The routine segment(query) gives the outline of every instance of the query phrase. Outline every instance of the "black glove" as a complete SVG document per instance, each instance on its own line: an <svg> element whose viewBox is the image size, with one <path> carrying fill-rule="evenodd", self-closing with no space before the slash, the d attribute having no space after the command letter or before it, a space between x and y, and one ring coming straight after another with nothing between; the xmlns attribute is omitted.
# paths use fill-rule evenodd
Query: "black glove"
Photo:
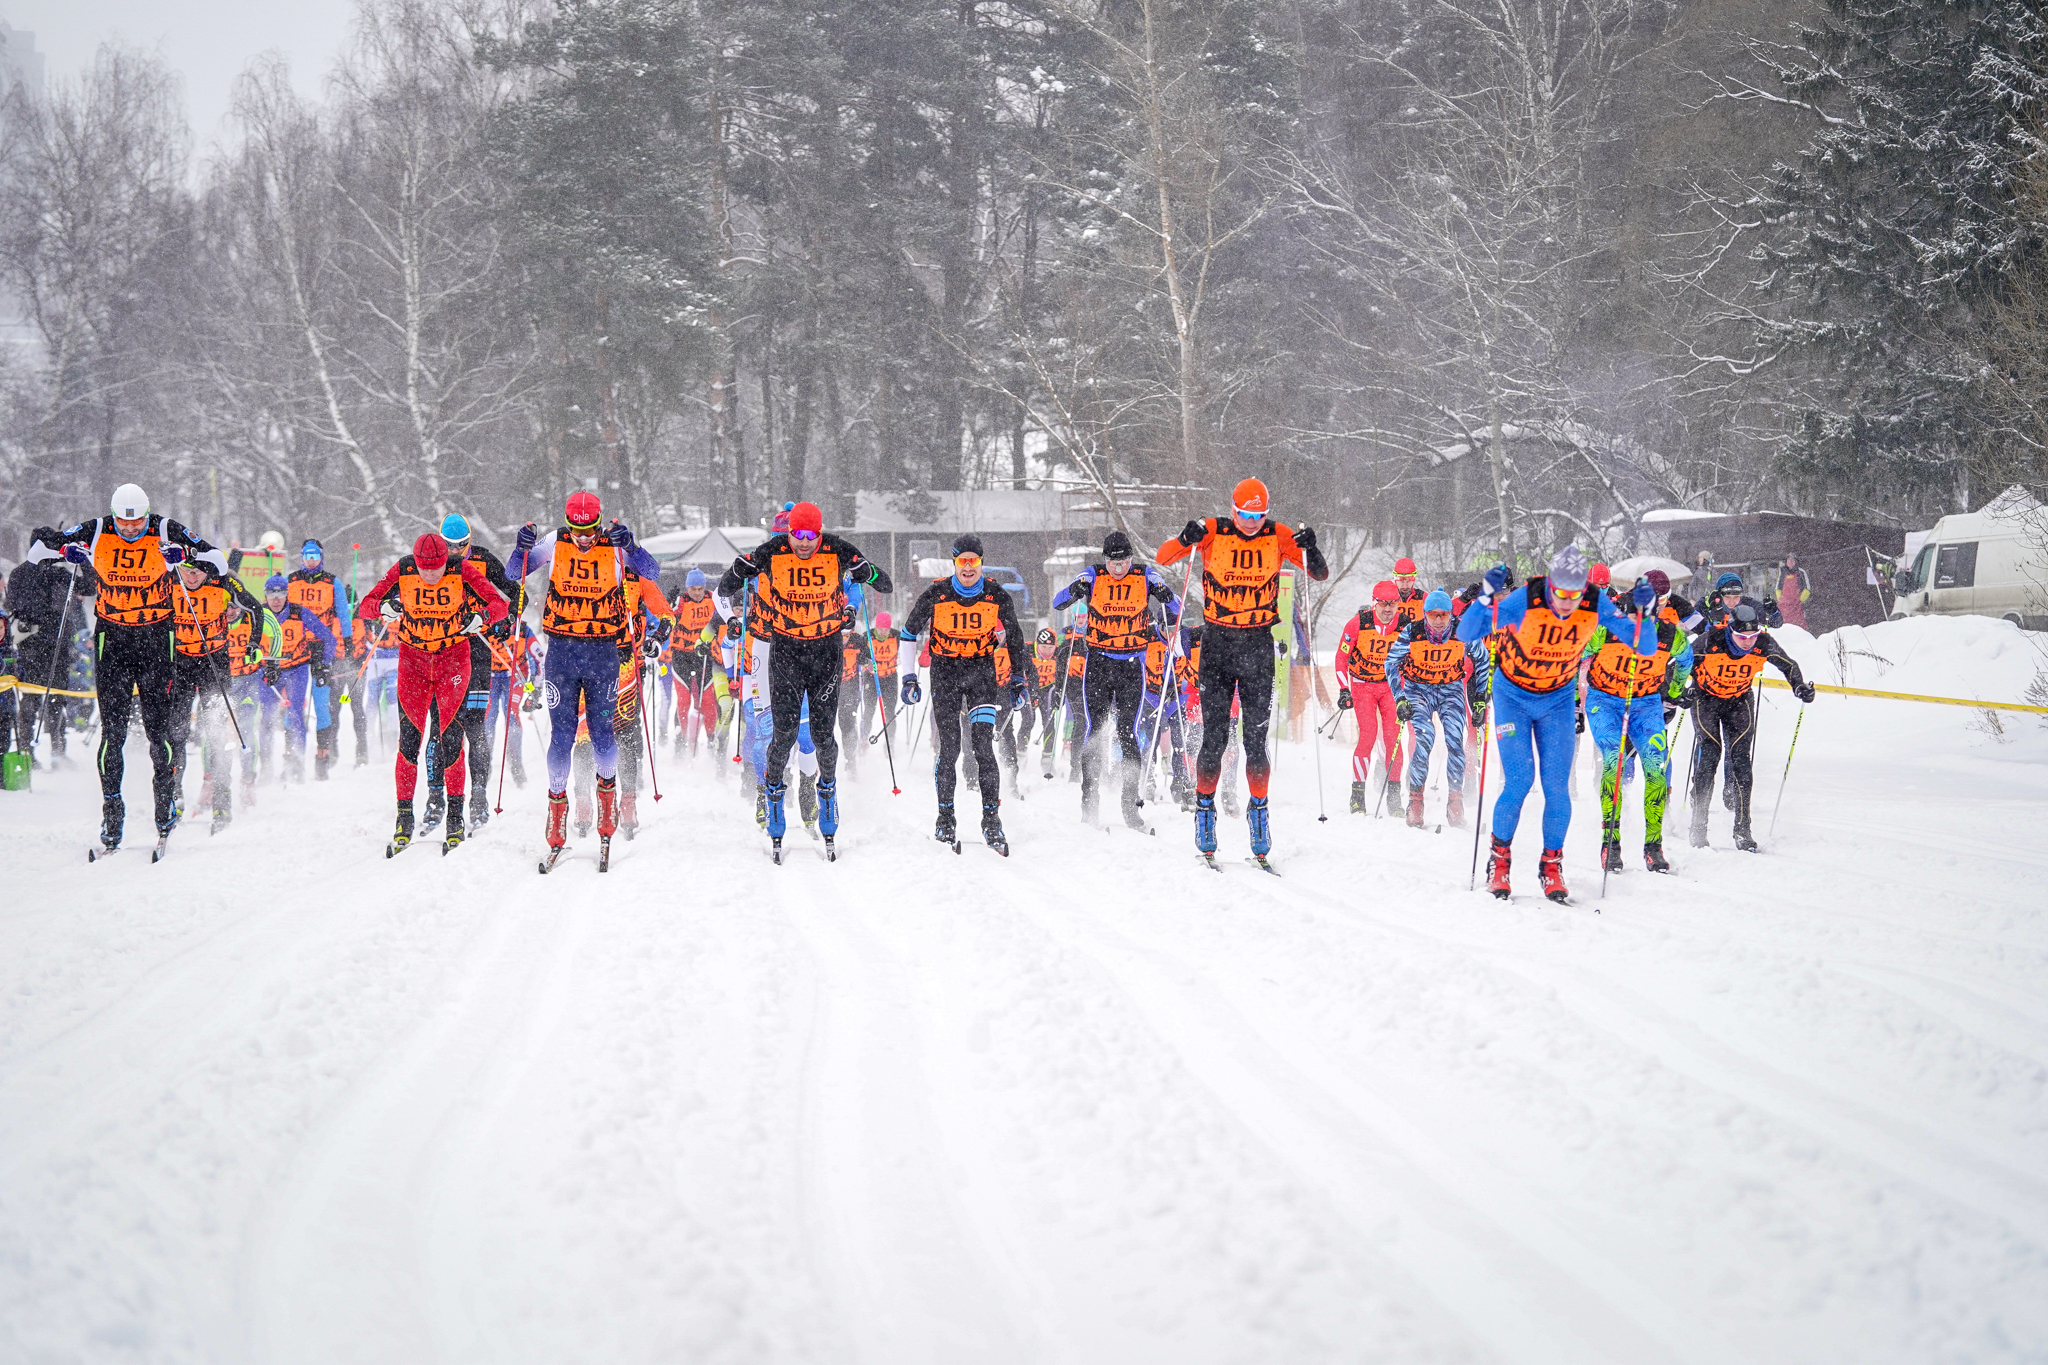
<svg viewBox="0 0 2048 1365"><path fill-rule="evenodd" d="M317 686L324 687L330 686L331 678L328 664L323 661L314 663L311 668L311 675L313 683Z"/></svg>
<svg viewBox="0 0 2048 1365"><path fill-rule="evenodd" d="M1586 714L1583 708L1576 711L1575 722L1575 732L1581 734L1585 733L1586 725Z"/></svg>
<svg viewBox="0 0 2048 1365"><path fill-rule="evenodd" d="M230 549L228 556L229 573L238 573L245 553L240 548ZM44 528L39 528L31 535L37 539L44 534Z"/></svg>
<svg viewBox="0 0 2048 1365"><path fill-rule="evenodd" d="M1411 720L1413 713L1413 707L1411 701L1405 697L1396 698L1395 709L1397 723L1406 724Z"/></svg>
<svg viewBox="0 0 2048 1365"><path fill-rule="evenodd" d="M1029 690L1027 684L1019 683L1013 686L1011 696L1011 705L1013 710L1023 710L1028 708L1030 704Z"/></svg>
<svg viewBox="0 0 2048 1365"><path fill-rule="evenodd" d="M1816 695L1816 688L1812 683L1803 681L1793 689L1795 694L1802 703L1810 703Z"/></svg>
<svg viewBox="0 0 2048 1365"><path fill-rule="evenodd" d="M1312 526L1304 525L1294 530L1294 539L1297 546L1305 553L1317 549L1316 535Z"/></svg>
<svg viewBox="0 0 2048 1365"><path fill-rule="evenodd" d="M1689 710L1694 707L1698 699L1698 693L1696 687L1689 681L1678 697L1678 705L1683 708Z"/></svg>
<svg viewBox="0 0 2048 1365"><path fill-rule="evenodd" d="M902 675L900 697L901 704L907 706L918 704L921 698L921 689L916 673L907 673Z"/></svg>
<svg viewBox="0 0 2048 1365"><path fill-rule="evenodd" d="M650 661L658 659L662 651L662 642L655 636L651 634L641 642L640 651L643 657Z"/></svg>
<svg viewBox="0 0 2048 1365"><path fill-rule="evenodd" d="M1471 583L1458 595L1459 599L1468 605L1480 596L1482 589L1479 583Z"/></svg>
<svg viewBox="0 0 2048 1365"><path fill-rule="evenodd" d="M745 633L745 626L742 618L736 615L727 619L725 627L725 634L727 639L737 642L743 638Z"/></svg>
<svg viewBox="0 0 2048 1365"><path fill-rule="evenodd" d="M267 661L263 666L262 675L263 682L268 686L275 688L280 684L280 670L279 665L275 660Z"/></svg>
<svg viewBox="0 0 2048 1365"><path fill-rule="evenodd" d="M1186 524L1180 534L1179 538L1182 544L1188 548L1192 549L1200 543L1206 534L1206 530L1201 522L1191 519Z"/></svg>
<svg viewBox="0 0 2048 1365"><path fill-rule="evenodd" d="M512 618L508 616L492 624L486 632L494 639L500 641L508 640L512 633Z"/></svg>
<svg viewBox="0 0 2048 1365"><path fill-rule="evenodd" d="M1485 724L1488 707L1488 701L1481 699L1472 703L1471 722L1475 729Z"/></svg>
<svg viewBox="0 0 2048 1365"><path fill-rule="evenodd" d="M1338 688L1337 706L1339 710L1353 710L1353 700L1351 690L1348 685L1340 682Z"/></svg>

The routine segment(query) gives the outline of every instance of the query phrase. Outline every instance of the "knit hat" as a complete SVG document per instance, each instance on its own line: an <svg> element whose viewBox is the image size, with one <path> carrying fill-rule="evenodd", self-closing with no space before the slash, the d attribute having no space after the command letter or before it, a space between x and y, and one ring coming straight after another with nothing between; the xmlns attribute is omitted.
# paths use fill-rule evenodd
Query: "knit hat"
<svg viewBox="0 0 2048 1365"><path fill-rule="evenodd" d="M1121 530L1111 530L1105 535L1102 548L1104 556L1108 558L1127 558L1132 556L1133 550L1131 542L1127 534Z"/></svg>
<svg viewBox="0 0 2048 1365"><path fill-rule="evenodd" d="M1424 608L1426 612L1448 611L1452 610L1452 600L1448 591L1442 588L1438 588L1431 591L1424 600Z"/></svg>
<svg viewBox="0 0 2048 1365"><path fill-rule="evenodd" d="M1574 545L1566 545L1554 555L1548 567L1548 575L1552 586L1569 591L1583 590L1587 585L1590 567L1584 554Z"/></svg>
<svg viewBox="0 0 2048 1365"><path fill-rule="evenodd" d="M1743 581L1740 575L1732 572L1725 572L1716 579L1714 590L1717 595L1732 589L1739 591L1743 586Z"/></svg>
<svg viewBox="0 0 2048 1365"><path fill-rule="evenodd" d="M289 588L287 579L282 574L273 574L266 579L264 586L265 593L287 593Z"/></svg>
<svg viewBox="0 0 2048 1365"><path fill-rule="evenodd" d="M1398 576L1415 576L1418 572L1415 562L1409 558L1403 557L1396 560L1392 571Z"/></svg>
<svg viewBox="0 0 2048 1365"><path fill-rule="evenodd" d="M1597 562L1592 565L1588 575L1588 583L1595 587L1608 587L1611 583L1611 572L1608 565L1603 562Z"/></svg>
<svg viewBox="0 0 2048 1365"><path fill-rule="evenodd" d="M462 515L450 512L444 519L439 530L443 538L450 543L467 542L471 536L470 526Z"/></svg>
<svg viewBox="0 0 2048 1365"><path fill-rule="evenodd" d="M955 558L966 553L982 558L985 554L984 546L980 537L972 533L963 533L955 538L952 547L952 554Z"/></svg>
<svg viewBox="0 0 2048 1365"><path fill-rule="evenodd" d="M416 566L422 569L437 569L445 567L448 561L448 552L446 543L440 535L430 532L422 535L415 542L413 556Z"/></svg>
<svg viewBox="0 0 2048 1365"><path fill-rule="evenodd" d="M804 532L813 535L822 534L822 512L815 504L808 502L799 502L788 512L788 529L791 533Z"/></svg>
<svg viewBox="0 0 2048 1365"><path fill-rule="evenodd" d="M1041 628L1036 634L1036 643L1046 645L1054 645L1058 641L1055 633L1049 628Z"/></svg>
<svg viewBox="0 0 2048 1365"><path fill-rule="evenodd" d="M1396 585L1390 580L1382 580L1374 586L1372 594L1374 603L1395 603L1399 601L1399 591Z"/></svg>
<svg viewBox="0 0 2048 1365"><path fill-rule="evenodd" d="M309 538L302 545L301 558L311 557L317 559L324 558L324 549L319 539Z"/></svg>
<svg viewBox="0 0 2048 1365"><path fill-rule="evenodd" d="M1269 492L1263 482L1255 478L1246 478L1237 484L1232 495L1233 510L1241 514L1263 516L1270 510Z"/></svg>
<svg viewBox="0 0 2048 1365"><path fill-rule="evenodd" d="M1668 574L1659 569L1652 569L1644 576L1659 597L1667 596L1671 589L1671 582Z"/></svg>
<svg viewBox="0 0 2048 1365"><path fill-rule="evenodd" d="M874 629L882 631L890 631L893 626L893 618L888 611L877 612L874 618Z"/></svg>
<svg viewBox="0 0 2048 1365"><path fill-rule="evenodd" d="M685 589L708 587L708 579L701 569L693 567L687 571L684 582Z"/></svg>

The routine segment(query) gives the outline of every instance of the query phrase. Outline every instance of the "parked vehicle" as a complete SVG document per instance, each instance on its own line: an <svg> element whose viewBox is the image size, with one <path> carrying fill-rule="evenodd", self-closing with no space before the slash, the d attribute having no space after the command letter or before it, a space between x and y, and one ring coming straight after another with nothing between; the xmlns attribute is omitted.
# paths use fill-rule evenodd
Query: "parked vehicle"
<svg viewBox="0 0 2048 1365"><path fill-rule="evenodd" d="M2048 510L2016 490L2009 490L1978 512L1945 516L1933 528L1907 571L1899 577L1893 619L1925 614L1996 616L2028 629L2048 629Z"/></svg>

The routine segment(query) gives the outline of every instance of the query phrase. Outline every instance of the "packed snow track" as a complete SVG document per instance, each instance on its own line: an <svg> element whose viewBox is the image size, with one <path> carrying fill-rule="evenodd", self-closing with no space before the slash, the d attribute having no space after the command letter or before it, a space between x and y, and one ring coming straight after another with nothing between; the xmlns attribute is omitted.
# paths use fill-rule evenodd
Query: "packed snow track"
<svg viewBox="0 0 2048 1365"><path fill-rule="evenodd" d="M1159 836L1083 828L1077 788L1025 769L1026 798L1005 800L1012 857L932 842L928 761L891 797L879 748L848 781L838 863L795 828L776 869L728 762L660 760L663 799L601 877L588 840L548 878L535 876L545 797L531 784L451 857L424 846L388 862L389 762L298 788L269 787L217 838L188 823L164 860L85 861L98 802L87 772L36 773L37 791L0 795L9 894L0 908L0 1361L42 1362L1615 1362L1992 1362L2048 1359L2048 733L2016 716L2000 738L1971 710L1825 696L1808 709L1776 834L1764 836L1798 705L1768 692L1757 755L1760 856L1734 852L1717 802L1711 850L1690 850L1673 811L1670 878L1641 871L1639 788L1623 833L1631 863L1600 899L1589 761L1566 858L1574 905L1537 896L1532 798L1507 904L1468 891L1470 834L1411 828L1342 811L1349 745L1321 754L1331 819L1319 825L1312 748L1283 744L1275 784L1276 878L1246 865L1243 821L1223 821L1223 877L1201 868L1182 812L1150 806ZM2016 698L2040 656L2019 632L1930 621L1868 633L1898 670L1857 685Z"/></svg>

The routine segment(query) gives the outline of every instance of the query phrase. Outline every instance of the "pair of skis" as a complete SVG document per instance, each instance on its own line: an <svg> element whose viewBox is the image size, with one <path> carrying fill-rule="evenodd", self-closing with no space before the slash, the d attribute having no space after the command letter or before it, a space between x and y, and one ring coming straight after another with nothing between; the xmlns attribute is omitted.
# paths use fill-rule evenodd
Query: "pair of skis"
<svg viewBox="0 0 2048 1365"><path fill-rule="evenodd" d="M97 847L88 847L87 854L89 863L95 863L105 859L122 850L119 846L108 846L103 844ZM152 864L159 862L166 856L168 835L163 835L155 842L149 858Z"/></svg>
<svg viewBox="0 0 2048 1365"><path fill-rule="evenodd" d="M545 857L539 861L537 869L540 874L545 875L554 869L566 851L566 844L550 847ZM599 848L597 872L602 873L608 872L611 836L600 835L599 840Z"/></svg>

